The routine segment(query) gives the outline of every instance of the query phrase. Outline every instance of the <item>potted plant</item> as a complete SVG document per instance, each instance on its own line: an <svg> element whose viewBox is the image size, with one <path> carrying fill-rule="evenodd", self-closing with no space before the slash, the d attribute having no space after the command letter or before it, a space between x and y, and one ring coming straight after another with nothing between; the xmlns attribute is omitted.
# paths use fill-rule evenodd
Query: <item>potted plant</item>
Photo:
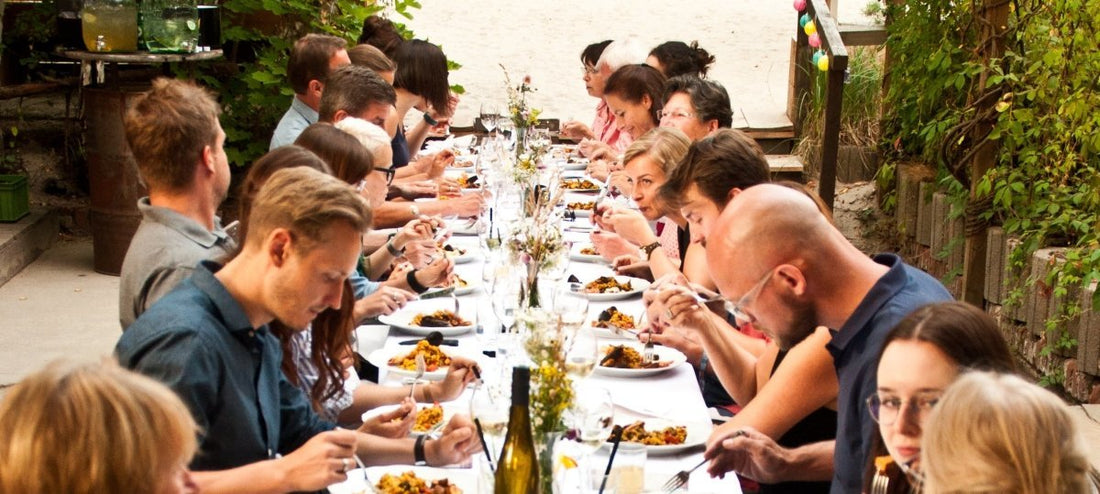
<svg viewBox="0 0 1100 494"><path fill-rule="evenodd" d="M17 153L13 139L18 133L18 127L12 127L11 134L6 133L0 133L0 172L0 222L12 222L17 221L29 213L29 200L27 176Z"/></svg>

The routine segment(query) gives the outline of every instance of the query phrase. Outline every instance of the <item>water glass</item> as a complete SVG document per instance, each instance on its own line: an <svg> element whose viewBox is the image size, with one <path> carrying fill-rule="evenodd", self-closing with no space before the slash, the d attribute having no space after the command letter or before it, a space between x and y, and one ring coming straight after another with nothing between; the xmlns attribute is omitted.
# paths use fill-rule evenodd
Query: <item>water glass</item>
<svg viewBox="0 0 1100 494"><path fill-rule="evenodd" d="M608 482L611 491L617 494L640 494L644 491L645 475L645 466L647 459L647 450L645 445L639 443L625 442L620 442Z"/></svg>

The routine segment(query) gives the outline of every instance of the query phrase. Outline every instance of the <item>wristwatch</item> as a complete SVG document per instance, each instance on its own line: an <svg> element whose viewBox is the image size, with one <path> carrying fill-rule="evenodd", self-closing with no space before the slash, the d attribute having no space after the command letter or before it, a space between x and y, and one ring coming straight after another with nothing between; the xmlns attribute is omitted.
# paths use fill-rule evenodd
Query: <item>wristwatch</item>
<svg viewBox="0 0 1100 494"><path fill-rule="evenodd" d="M424 112L423 114L423 118L425 122L429 124L431 126L435 126L439 125L439 123L436 119L432 118L429 112Z"/></svg>
<svg viewBox="0 0 1100 494"><path fill-rule="evenodd" d="M427 466L428 464L426 458L424 447L427 439L427 434L418 436L414 444L414 466Z"/></svg>
<svg viewBox="0 0 1100 494"><path fill-rule="evenodd" d="M660 247L659 241L655 241L655 242L642 246L640 250L643 254L644 259L648 260L652 254L653 251Z"/></svg>

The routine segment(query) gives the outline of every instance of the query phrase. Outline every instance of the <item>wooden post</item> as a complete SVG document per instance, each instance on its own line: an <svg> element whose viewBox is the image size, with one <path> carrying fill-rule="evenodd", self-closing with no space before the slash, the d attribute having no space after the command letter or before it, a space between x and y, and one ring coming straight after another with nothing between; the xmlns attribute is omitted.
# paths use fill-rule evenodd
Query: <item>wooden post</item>
<svg viewBox="0 0 1100 494"><path fill-rule="evenodd" d="M809 98L812 70L817 70L811 63L811 49L808 44L808 37L798 25L799 18L806 12L811 12L809 7L803 12L796 12L795 24L796 28L796 36L793 42L791 53L790 85L788 107L788 117L793 125L795 136L799 137L802 132L802 122L805 111L809 104Z"/></svg>
<svg viewBox="0 0 1100 494"><path fill-rule="evenodd" d="M968 226L965 247L962 300L981 307L983 299L984 278L987 252L986 225L974 221ZM991 59L1002 56L1005 48L1003 36L1006 30L1010 11L1010 2L1003 0L982 0L983 6L980 11L982 44L979 48L984 62L988 65ZM977 152L969 168L970 185L969 204L981 204L984 198L978 195L977 188L981 179L995 164L997 149L996 144L991 141L986 141ZM991 130L992 125L983 123L975 127L973 138L978 139L988 134ZM979 86L984 92L990 74L987 69L980 75ZM989 101L987 105L995 105L997 101ZM978 113L982 112L983 108L978 108Z"/></svg>
<svg viewBox="0 0 1100 494"><path fill-rule="evenodd" d="M828 6L822 5L819 0L811 0L810 5L818 24L818 33L822 41L822 48L829 60L826 89L821 166L818 194L830 210L833 206L836 182L836 164L839 147L839 139L844 81L848 66L848 55L835 21L829 11Z"/></svg>

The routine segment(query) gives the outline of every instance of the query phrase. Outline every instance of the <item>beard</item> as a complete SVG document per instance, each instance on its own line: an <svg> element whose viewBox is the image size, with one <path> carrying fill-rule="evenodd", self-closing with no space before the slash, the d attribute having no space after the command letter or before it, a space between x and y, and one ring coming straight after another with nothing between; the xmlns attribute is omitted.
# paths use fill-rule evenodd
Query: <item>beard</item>
<svg viewBox="0 0 1100 494"><path fill-rule="evenodd" d="M818 319L815 308L809 303L800 302L792 297L783 296L784 306L788 308L791 314L789 322L779 331L772 332L777 345L781 350L788 350L804 340L814 332Z"/></svg>

